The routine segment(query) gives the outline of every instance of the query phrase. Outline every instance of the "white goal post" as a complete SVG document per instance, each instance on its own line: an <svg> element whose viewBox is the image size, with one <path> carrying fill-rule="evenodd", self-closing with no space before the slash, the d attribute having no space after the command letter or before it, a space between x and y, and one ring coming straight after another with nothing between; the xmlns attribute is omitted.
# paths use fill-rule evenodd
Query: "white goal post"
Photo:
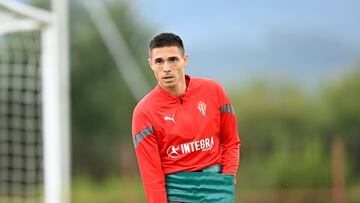
<svg viewBox="0 0 360 203"><path fill-rule="evenodd" d="M69 75L68 10L68 0L52 0L52 9L49 11L37 8L12 0L0 0L0 37L5 34L33 31L39 31L41 36L41 84L42 106L42 120L43 154L43 193L44 203L66 203L70 202L70 131L70 122L69 113L70 109L69 100Z"/></svg>

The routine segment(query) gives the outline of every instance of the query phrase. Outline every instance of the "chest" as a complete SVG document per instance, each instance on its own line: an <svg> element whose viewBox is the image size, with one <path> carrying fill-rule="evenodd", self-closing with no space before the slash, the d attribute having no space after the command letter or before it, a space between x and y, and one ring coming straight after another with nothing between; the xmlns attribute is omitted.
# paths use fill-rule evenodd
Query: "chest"
<svg viewBox="0 0 360 203"><path fill-rule="evenodd" d="M219 131L220 115L219 106L217 98L209 94L204 94L199 96L185 99L183 102L170 102L161 106L153 111L156 120L155 124L156 133L158 137L158 141L160 145L168 145L168 143L182 143L200 140L206 137L215 136Z"/></svg>

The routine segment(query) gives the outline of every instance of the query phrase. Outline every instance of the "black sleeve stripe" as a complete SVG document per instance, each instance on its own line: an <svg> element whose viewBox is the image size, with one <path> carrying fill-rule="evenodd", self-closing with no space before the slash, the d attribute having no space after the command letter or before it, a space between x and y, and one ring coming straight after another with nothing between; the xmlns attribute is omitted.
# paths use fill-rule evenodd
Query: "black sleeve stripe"
<svg viewBox="0 0 360 203"><path fill-rule="evenodd" d="M152 126L151 126L147 128L146 128L137 134L135 136L133 140L135 148L137 148L141 141L148 136L154 133L154 130Z"/></svg>
<svg viewBox="0 0 360 203"><path fill-rule="evenodd" d="M232 114L235 115L235 112L231 104L226 104L220 107L220 112L222 113L227 112Z"/></svg>

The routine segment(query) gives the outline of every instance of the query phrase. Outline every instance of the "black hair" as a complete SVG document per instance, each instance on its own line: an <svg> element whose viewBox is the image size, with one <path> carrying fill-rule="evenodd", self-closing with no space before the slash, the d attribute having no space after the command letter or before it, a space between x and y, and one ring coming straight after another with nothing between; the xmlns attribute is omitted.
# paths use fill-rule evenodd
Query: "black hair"
<svg viewBox="0 0 360 203"><path fill-rule="evenodd" d="M157 35L150 41L149 48L150 51L155 48L158 48L170 46L175 46L182 50L183 54L185 52L182 40L181 39L178 35L171 33L161 33Z"/></svg>

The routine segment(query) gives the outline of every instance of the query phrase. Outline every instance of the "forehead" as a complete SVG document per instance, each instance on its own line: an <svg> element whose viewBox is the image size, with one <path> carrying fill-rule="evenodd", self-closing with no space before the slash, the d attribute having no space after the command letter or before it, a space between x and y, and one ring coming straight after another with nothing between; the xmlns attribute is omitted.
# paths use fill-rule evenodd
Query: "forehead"
<svg viewBox="0 0 360 203"><path fill-rule="evenodd" d="M153 48L150 52L150 57L154 59L157 58L166 58L175 56L180 57L182 57L183 53L182 53L181 49L180 49L176 46L165 46L167 47L163 47Z"/></svg>

